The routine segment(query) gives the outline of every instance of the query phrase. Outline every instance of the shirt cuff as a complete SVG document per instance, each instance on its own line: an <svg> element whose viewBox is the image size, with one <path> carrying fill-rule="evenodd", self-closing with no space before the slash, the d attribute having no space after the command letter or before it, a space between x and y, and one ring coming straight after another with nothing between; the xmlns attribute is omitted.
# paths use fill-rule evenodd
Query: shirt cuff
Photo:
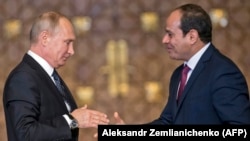
<svg viewBox="0 0 250 141"><path fill-rule="evenodd" d="M70 128L70 124L72 121L67 114L64 114L63 116L67 122Z"/></svg>

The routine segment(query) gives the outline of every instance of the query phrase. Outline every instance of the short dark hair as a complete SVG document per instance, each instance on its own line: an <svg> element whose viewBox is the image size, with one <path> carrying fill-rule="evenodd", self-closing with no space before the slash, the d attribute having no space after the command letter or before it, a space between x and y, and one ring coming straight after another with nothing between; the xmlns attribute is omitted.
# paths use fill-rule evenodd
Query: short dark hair
<svg viewBox="0 0 250 141"><path fill-rule="evenodd" d="M211 41L212 39L212 23L210 17L206 11L200 6L195 4L186 4L176 8L175 10L179 10L182 12L181 23L180 27L183 32L184 36L192 29L198 30L197 31L202 42L207 43Z"/></svg>

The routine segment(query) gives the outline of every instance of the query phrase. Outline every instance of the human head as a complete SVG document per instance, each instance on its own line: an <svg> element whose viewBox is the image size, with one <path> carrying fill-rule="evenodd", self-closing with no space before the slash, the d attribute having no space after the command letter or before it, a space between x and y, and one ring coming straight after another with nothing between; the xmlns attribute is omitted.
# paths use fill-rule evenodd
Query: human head
<svg viewBox="0 0 250 141"><path fill-rule="evenodd" d="M49 12L44 13L37 18L33 24L30 33L31 50L47 61L52 67L57 68L61 67L62 66L66 63L67 59L74 54L73 44L75 39L75 35L73 27L69 19L59 13L51 11Z"/></svg>
<svg viewBox="0 0 250 141"><path fill-rule="evenodd" d="M183 60L187 61L191 57L205 45L206 43L211 42L212 38L212 25L210 17L204 9L198 5L192 4L186 4L181 6L174 9L170 14L166 21L166 33L163 39L163 43L166 44L171 58L179 60Z"/></svg>

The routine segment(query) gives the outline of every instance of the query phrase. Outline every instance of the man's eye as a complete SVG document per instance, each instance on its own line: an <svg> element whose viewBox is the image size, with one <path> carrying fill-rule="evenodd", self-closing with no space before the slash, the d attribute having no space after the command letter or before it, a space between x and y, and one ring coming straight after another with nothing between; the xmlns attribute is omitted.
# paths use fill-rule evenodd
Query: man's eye
<svg viewBox="0 0 250 141"><path fill-rule="evenodd" d="M171 36L172 38L173 34L168 32L167 34L170 38Z"/></svg>
<svg viewBox="0 0 250 141"><path fill-rule="evenodd" d="M173 36L172 32L171 32L168 30L166 30L165 35L171 38Z"/></svg>
<svg viewBox="0 0 250 141"><path fill-rule="evenodd" d="M68 45L72 42L69 41L65 41L65 44Z"/></svg>

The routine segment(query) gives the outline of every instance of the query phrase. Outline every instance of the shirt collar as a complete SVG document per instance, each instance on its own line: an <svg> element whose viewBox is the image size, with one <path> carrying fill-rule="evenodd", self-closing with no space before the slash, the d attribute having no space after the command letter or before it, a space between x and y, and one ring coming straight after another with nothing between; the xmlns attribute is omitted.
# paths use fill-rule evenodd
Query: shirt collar
<svg viewBox="0 0 250 141"><path fill-rule="evenodd" d="M54 68L50 65L49 64L47 61L32 51L30 50L26 53L29 55L38 63L40 64L42 68L46 71L49 76L52 76L52 74L54 70Z"/></svg>
<svg viewBox="0 0 250 141"><path fill-rule="evenodd" d="M187 61L183 63L186 64L187 64L191 70L193 70L197 64L201 57L207 49L211 43L210 42L208 43L203 47L194 55Z"/></svg>

